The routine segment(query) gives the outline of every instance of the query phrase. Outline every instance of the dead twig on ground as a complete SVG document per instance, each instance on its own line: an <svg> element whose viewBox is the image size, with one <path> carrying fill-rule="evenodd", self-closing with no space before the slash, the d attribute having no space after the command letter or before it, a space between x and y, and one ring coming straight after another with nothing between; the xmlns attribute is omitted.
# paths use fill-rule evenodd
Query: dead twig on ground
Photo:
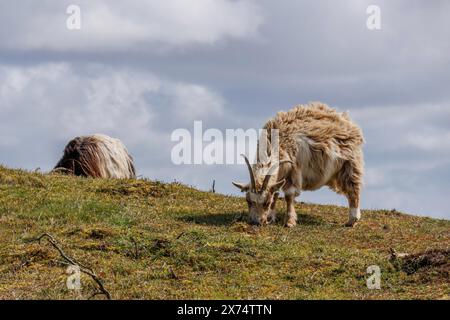
<svg viewBox="0 0 450 320"><path fill-rule="evenodd" d="M133 243L134 249L133 255L135 260L138 260L140 255L139 252L139 246L137 242L134 238L135 237L131 237L131 242Z"/></svg>
<svg viewBox="0 0 450 320"><path fill-rule="evenodd" d="M90 276L97 285L99 290L100 291L94 293L89 299L95 296L100 294L105 295L108 300L112 299L111 295L108 290L104 287L102 279L97 276L93 270L86 266L80 263L75 259L67 255L58 244L54 237L47 233L45 233L40 236L32 241L36 241L40 243L42 239L46 238L51 245L58 251L60 255L66 262L60 262L65 264L72 265L79 267L80 271Z"/></svg>

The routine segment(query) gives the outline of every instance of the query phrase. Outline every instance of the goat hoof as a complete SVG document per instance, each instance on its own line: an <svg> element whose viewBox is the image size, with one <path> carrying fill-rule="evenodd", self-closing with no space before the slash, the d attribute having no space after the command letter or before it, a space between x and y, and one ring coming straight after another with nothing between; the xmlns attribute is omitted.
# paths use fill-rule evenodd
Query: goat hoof
<svg viewBox="0 0 450 320"><path fill-rule="evenodd" d="M347 227L352 227L358 222L355 220L348 220L350 221L346 222L344 226Z"/></svg>
<svg viewBox="0 0 450 320"><path fill-rule="evenodd" d="M295 227L297 223L295 222L297 221L287 221L285 225L285 227L290 228Z"/></svg>

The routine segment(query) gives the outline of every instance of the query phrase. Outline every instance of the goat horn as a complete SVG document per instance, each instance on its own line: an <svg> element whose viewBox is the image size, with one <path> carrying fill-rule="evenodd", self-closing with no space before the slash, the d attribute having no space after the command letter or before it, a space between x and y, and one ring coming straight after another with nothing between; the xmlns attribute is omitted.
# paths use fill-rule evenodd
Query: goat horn
<svg viewBox="0 0 450 320"><path fill-rule="evenodd" d="M267 174L264 179L263 184L261 189L261 193L262 192L266 189L270 179L271 175L269 174Z"/></svg>
<svg viewBox="0 0 450 320"><path fill-rule="evenodd" d="M242 154L241 156L243 156L249 171L251 182L251 189L252 191L256 191L256 183L254 173L251 165L248 159L245 155Z"/></svg>
<svg viewBox="0 0 450 320"><path fill-rule="evenodd" d="M257 163L259 163L260 159L259 155L260 149L260 143L258 140L257 145Z"/></svg>
<svg viewBox="0 0 450 320"><path fill-rule="evenodd" d="M267 187L270 180L270 178L273 174L273 170L278 167L279 167L279 164L275 164L269 168L268 172L265 177L262 185L261 192L263 192Z"/></svg>
<svg viewBox="0 0 450 320"><path fill-rule="evenodd" d="M290 160L283 160L276 164L275 164L272 166L270 168L267 175L265 176L261 190L261 192L265 190L267 187L270 180L270 178L273 173L274 168L279 168L280 165L284 163L289 163L294 164L294 162Z"/></svg>

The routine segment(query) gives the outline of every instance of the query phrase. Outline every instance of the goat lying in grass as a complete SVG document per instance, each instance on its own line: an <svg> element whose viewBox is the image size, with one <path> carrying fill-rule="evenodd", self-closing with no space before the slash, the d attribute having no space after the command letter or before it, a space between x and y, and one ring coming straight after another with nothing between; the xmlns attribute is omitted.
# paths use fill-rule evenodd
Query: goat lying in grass
<svg viewBox="0 0 450 320"><path fill-rule="evenodd" d="M287 217L285 223L286 227L294 227L298 221L294 206L294 200L302 190L311 191L326 186L337 192L346 196L350 206L349 219L345 226L353 226L360 218L360 197L364 167L363 155L361 147L364 141L361 129L350 119L346 113L339 113L322 103L316 102L305 105L300 105L287 112L280 112L264 126L267 133L267 153L270 154L271 136L271 130L278 130L279 158L275 158L270 155L269 160L264 163L260 161L251 166L247 158L245 159L250 175L250 183L246 184L233 182L242 192L246 192L246 199L248 203L250 222L256 224L264 224L276 221L276 213L275 206L278 195L277 191L281 188L284 193L287 206Z"/></svg>
<svg viewBox="0 0 450 320"><path fill-rule="evenodd" d="M135 178L135 169L132 158L129 154L126 148L120 140L112 138L108 136L99 134L89 136L77 137L68 143L64 150L64 155L55 167L54 171L59 171L64 170L75 175L97 178Z"/></svg>

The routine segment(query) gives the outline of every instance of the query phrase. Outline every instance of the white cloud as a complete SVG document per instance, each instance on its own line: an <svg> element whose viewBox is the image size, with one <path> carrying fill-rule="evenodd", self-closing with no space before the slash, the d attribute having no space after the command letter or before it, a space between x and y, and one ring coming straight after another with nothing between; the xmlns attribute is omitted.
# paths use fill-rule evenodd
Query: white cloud
<svg viewBox="0 0 450 320"><path fill-rule="evenodd" d="M405 138L405 143L410 146L424 151L446 151L450 150L450 130L425 129L421 131L415 131L409 132Z"/></svg>
<svg viewBox="0 0 450 320"><path fill-rule="evenodd" d="M245 38L255 36L262 21L261 12L253 0L230 1L226 0L204 0L200 1L182 0L159 1L159 0L100 1L80 0L75 3L81 8L81 30L67 30L65 21L69 16L66 12L67 5L50 0L41 0L38 4L32 1L22 1L20 6L0 5L0 48L21 49L78 50L83 51L113 49L124 51L130 50L130 47L145 45L147 49L156 49L158 45L181 46L192 44L213 44L220 40L230 38Z"/></svg>
<svg viewBox="0 0 450 320"><path fill-rule="evenodd" d="M157 155L166 152L170 157L170 127L160 125L170 123L174 126L193 125L189 122L192 117L200 116L203 121L222 114L224 101L222 97L203 86L196 84L175 82L146 73L142 73L131 69L105 67L101 65L90 65L79 70L67 63L52 64L24 67L0 66L0 143L1 148L14 148L19 150L21 146L39 152L33 152L35 157L47 162L45 167L49 167L57 159L49 160L48 153L58 143L67 141L75 136L96 133L104 133L121 139L128 145L139 145L139 152L154 154L154 148L158 149ZM9 164L14 167L23 165L30 155L25 152L16 156L17 163ZM200 115L195 111L203 111Z"/></svg>
<svg viewBox="0 0 450 320"><path fill-rule="evenodd" d="M450 119L450 105L441 104L432 104L428 105L418 104L420 105L398 106L378 106L355 109L351 110L350 115L362 126L363 130L368 133L371 139L366 139L371 148L375 148L380 151L391 152L405 151L405 149L415 150L417 152L435 152L439 154L446 154L450 153L450 130L446 124Z"/></svg>
<svg viewBox="0 0 450 320"><path fill-rule="evenodd" d="M221 115L223 112L223 107L224 101L218 95L214 95L203 86L195 85L180 85L178 84L174 86L175 100L174 102L177 107L178 117L182 117L189 121L200 120L211 115Z"/></svg>

